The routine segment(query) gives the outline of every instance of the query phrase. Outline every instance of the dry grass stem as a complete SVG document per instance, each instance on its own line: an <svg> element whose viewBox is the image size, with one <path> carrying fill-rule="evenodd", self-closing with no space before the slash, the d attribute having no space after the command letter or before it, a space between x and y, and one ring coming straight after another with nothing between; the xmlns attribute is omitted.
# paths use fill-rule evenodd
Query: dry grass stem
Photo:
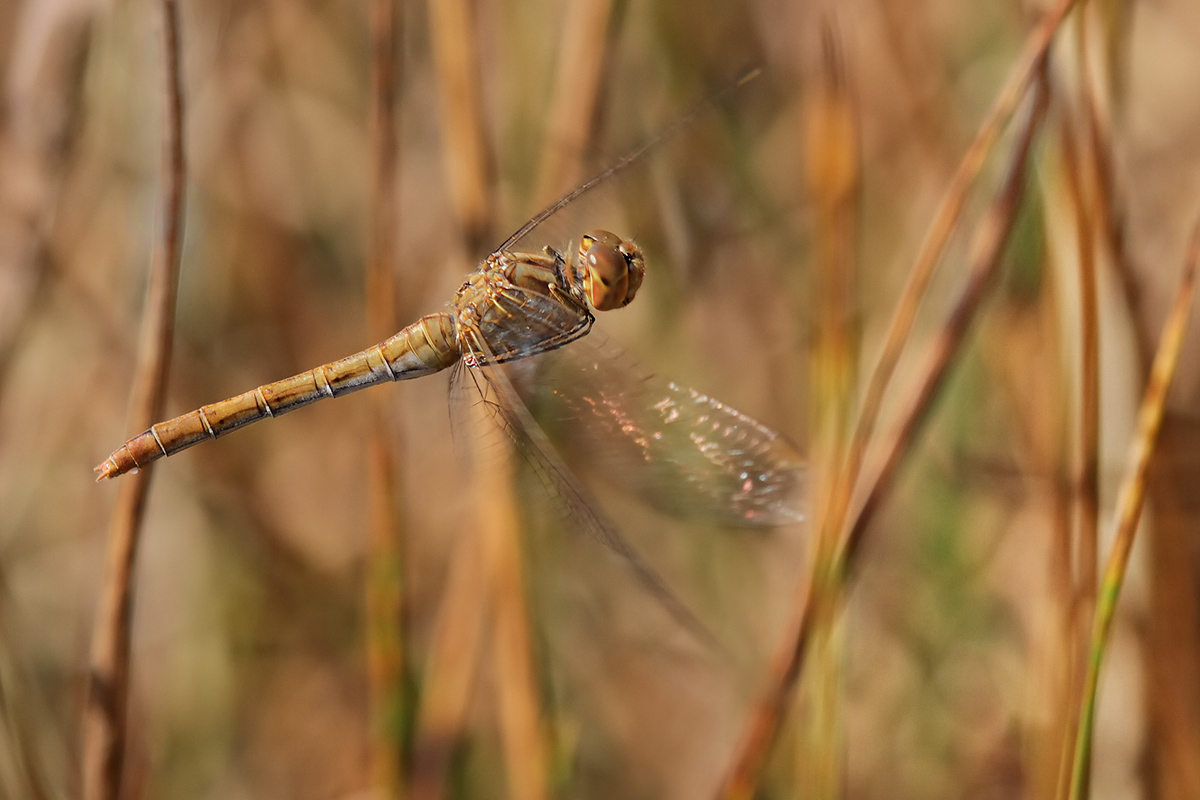
<svg viewBox="0 0 1200 800"><path fill-rule="evenodd" d="M519 515L513 489L512 454L481 405L470 410L476 440L493 444L476 448L477 467L473 470L474 528L460 535L436 626L420 704L411 790L414 797L431 799L445 796L448 759L463 737L470 695L478 683L484 636L490 636L497 702L498 720L511 795L517 797L543 797L547 795L546 756L528 624Z"/></svg>
<svg viewBox="0 0 1200 800"><path fill-rule="evenodd" d="M492 652L498 696L497 710L510 796L535 799L548 796L548 769L540 700L526 600L520 523L512 471L512 453L507 443L488 454L489 468L480 471L476 491L480 500L479 535L485 539L486 563L490 565L493 615ZM549 203L579 182L585 152L595 134L610 46L611 0L577 0L567 6L554 91L549 110L545 147L538 169L533 202L537 208Z"/></svg>
<svg viewBox="0 0 1200 800"><path fill-rule="evenodd" d="M409 784L410 795L421 800L436 800L445 796L446 771L452 753L462 738L471 696L479 677L480 654L490 594L484 562L484 542L469 530L458 538L433 633L433 640L428 651L413 743L413 774Z"/></svg>
<svg viewBox="0 0 1200 800"><path fill-rule="evenodd" d="M1097 239L1111 263L1131 313L1136 317L1142 308L1142 291L1130 260L1126 238L1126 213L1117 182L1112 139L1112 109L1119 99L1113 94L1124 80L1123 56L1128 20L1122 19L1118 8L1127 1L1101 2L1094 0L1086 6L1089 13L1077 15L1077 64L1079 109L1084 129L1079 137L1086 145L1085 163L1090 171L1089 197L1092 202L1092 225ZM1097 75L1089 55L1094 24L1089 24L1098 14L1103 25L1099 38L1104 47L1102 56L1097 63L1104 66L1105 74ZM1142 325L1134 325L1135 340L1144 365L1152 358L1153 340ZM1097 83L1109 91L1104 97L1098 93Z"/></svg>
<svg viewBox="0 0 1200 800"><path fill-rule="evenodd" d="M909 336L933 273L958 222L969 190L1006 123L1039 70L1044 67L1053 38L1073 5L1073 0L1063 0L1030 32L1020 55L954 175L914 261L886 333L878 361L865 390L862 405L842 463L830 491L830 504L820 529L835 537L842 533L868 444L871 440L890 381ZM815 583L800 586L793 606L797 609L788 643L779 654L771 671L776 687L793 684L800 670L805 633L812 622L812 592L829 593L821 586L838 587L842 581L832 559L816 559ZM778 723L763 717L761 724L763 736Z"/></svg>
<svg viewBox="0 0 1200 800"><path fill-rule="evenodd" d="M1095 241L1096 200L1092 182L1085 173L1089 160L1081 156L1080 145L1087 154L1093 144L1088 141L1077 143L1077 135L1067 117L1063 117L1059 129L1064 171L1074 220L1079 267L1080 327L1080 359L1078 425L1075 443L1073 490L1074 521L1070 535L1068 573L1073 586L1069 603L1071 624L1066 662L1069 686L1063 694L1065 731L1075 731L1079 718L1078 697L1086 665L1087 640L1096 597L1096 566L1098 562L1099 470L1099 325ZM1072 736L1064 738L1057 796L1061 797L1067 788L1073 754Z"/></svg>
<svg viewBox="0 0 1200 800"><path fill-rule="evenodd" d="M447 590L439 620L439 646L431 653L422 717L425 721L418 734L418 769L422 774L414 777L414 795L436 797L444 793L446 757L462 735L469 689L477 680L480 641L489 608L495 610L497 625L491 630L500 726L507 773L513 796L537 797L546 795L544 755L538 741L540 712L530 656L520 559L520 535L509 467L508 442L490 450L483 444L494 436L480 406L474 409L477 435L473 436L475 461L487 460L487 468L476 467L472 489L476 502L473 530L467 536L479 540L458 548L452 568L458 576L474 573L475 580L456 580ZM473 46L476 34L466 3L431 3L431 18L443 113L443 132L453 197L461 221L468 251L475 251L494 223L492 165L494 161L485 138L478 82L479 70ZM457 663L445 663L439 656L455 645L452 639L467 643Z"/></svg>
<svg viewBox="0 0 1200 800"><path fill-rule="evenodd" d="M904 405L898 430L889 438L865 491L863 500L849 520L840 562L843 570L852 568L864 534L889 491L898 469L917 431L923 424L974 319L996 276L1022 197L1032 141L1044 116L1049 97L1043 80L1039 80L1031 87L1028 114L1019 127L1015 143L1008 157L1006 174L985 217L979 223L971 244L970 267L966 284L932 345L919 374L916 390Z"/></svg>
<svg viewBox="0 0 1200 800"><path fill-rule="evenodd" d="M436 0L428 3L431 39L437 77L444 154L453 205L469 252L474 252L489 235L495 219L494 198L494 161L486 132L479 82L481 73L475 41L477 36L470 3L465 0Z"/></svg>
<svg viewBox="0 0 1200 800"><path fill-rule="evenodd" d="M1078 60L1077 68L1087 125L1080 150L1071 144L1072 130L1066 129L1068 181L1075 205L1079 254L1081 317L1080 411L1077 458L1079 502L1077 521L1080 620L1089 618L1096 591L1096 566L1098 562L1099 466L1100 429L1099 416L1099 319L1097 277L1096 228L1109 229L1099 221L1110 219L1107 211L1111 193L1101 188L1108 184L1107 165L1110 161L1096 130L1097 108L1087 57L1087 13L1077 15ZM1083 641L1085 629L1077 631Z"/></svg>
<svg viewBox="0 0 1200 800"><path fill-rule="evenodd" d="M868 383L851 442L843 479L848 486L836 494L849 500L858 477L867 445L871 440L888 386L910 333L930 280L961 215L969 190L1010 116L1045 62L1051 44L1064 18L1074 5L1074 0L1061 0L1027 36L1023 49L974 139L961 160L914 261L885 336L878 361ZM840 524L847 508L836 509L835 518Z"/></svg>
<svg viewBox="0 0 1200 800"><path fill-rule="evenodd" d="M375 788L388 798L403 797L404 723L406 704L404 658L404 544L397 498L398 484L397 465L400 456L389 420L394 413L403 419L403 409L395 409L402 397L374 393L368 419L368 449L367 482L370 535L365 587L366 641L372 723L371 766ZM395 0L372 0L370 24L372 47L369 133L371 138L370 243L366 265L366 311L369 338L382 340L396 329L397 174L396 77L398 26Z"/></svg>
<svg viewBox="0 0 1200 800"><path fill-rule="evenodd" d="M526 598L527 584L524 574L521 524L514 484L512 448L500 447L491 452L487 469L479 473L479 527L491 572L488 582L492 589L491 642L497 694L497 710L509 797L540 800L549 796L547 759L539 690L539 681L536 675Z"/></svg>
<svg viewBox="0 0 1200 800"><path fill-rule="evenodd" d="M446 771L453 751L462 738L471 696L478 681L480 658L490 595L481 537L468 530L459 535L439 610L425 667L413 746L412 773L409 784L410 795L419 800L436 800L446 795Z"/></svg>
<svg viewBox="0 0 1200 800"><path fill-rule="evenodd" d="M808 186L816 217L813 233L815 245L814 277L817 314L811 381L814 391L814 434L810 460L814 467L809 493L815 539L814 571L825 575L837 549L838 532L831 524L830 507L844 456L858 352L853 328L854 306L856 219L861 180L860 134L856 104L847 80L838 31L827 17L822 27L821 63L809 82L815 87L806 100L804 141ZM840 723L838 680L843 654L835 636L835 608L829 603L817 625L815 651L822 654L813 671L814 714L803 738L798 772L812 797L838 796Z"/></svg>
<svg viewBox="0 0 1200 800"><path fill-rule="evenodd" d="M1081 718L1077 735L1069 798L1081 800L1089 795L1092 742L1099 676L1141 516L1145 498L1147 473L1162 420L1167 397L1175 372L1192 305L1197 267L1200 262L1200 224L1196 225L1188 246L1184 271L1174 304L1163 331L1139 412L1136 433L1131 448L1126 474L1119 493L1114 515L1115 537L1104 572L1093 627L1086 679L1084 683Z"/></svg>
<svg viewBox="0 0 1200 800"><path fill-rule="evenodd" d="M967 283L933 344L921 370L916 390L904 405L898 430L883 447L864 498L849 523L842 547L835 561L834 574L847 574L855 564L866 530L890 490L901 463L928 414L981 303L994 280L1021 200L1030 147L1045 111L1047 96L1043 80L1034 83L1027 114L1021 125L1007 163L1007 172L985 217L978 225L971 249L971 263ZM725 797L749 798L780 724L800 670L819 612L813 608L820 591L816 584L823 578L818 575L803 588L804 600L791 637L773 662L768 691L752 712L749 728L739 747L735 765L725 783Z"/></svg>
<svg viewBox="0 0 1200 800"><path fill-rule="evenodd" d="M613 35L609 35L613 0L573 0L567 4L564 32L560 46L555 85L549 111L543 153L538 169L534 195L534 206L545 207L582 180L582 159L594 135Z"/></svg>
<svg viewBox="0 0 1200 800"><path fill-rule="evenodd" d="M134 571L144 505L149 486L150 470L144 469L120 484L109 535L105 574L96 615L82 728L82 789L85 800L114 800L119 797L127 747L127 722ZM178 12L175 0L162 0L166 113L158 215L161 227L154 246L145 309L143 314L130 410L130 431L144 430L161 417L172 347L182 233L185 175L182 83Z"/></svg>

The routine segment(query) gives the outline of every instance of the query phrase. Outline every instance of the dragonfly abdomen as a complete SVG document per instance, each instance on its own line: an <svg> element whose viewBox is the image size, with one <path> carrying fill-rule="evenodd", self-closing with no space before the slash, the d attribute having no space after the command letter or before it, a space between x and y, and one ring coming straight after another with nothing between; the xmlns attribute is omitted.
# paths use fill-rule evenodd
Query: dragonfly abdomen
<svg viewBox="0 0 1200 800"><path fill-rule="evenodd" d="M127 442L95 469L100 480L129 472L206 440L216 438L252 422L280 415L322 399L336 397L379 383L418 377L450 367L459 357L455 320L450 312L440 312L422 318L387 340L350 356L218 402L155 425Z"/></svg>
<svg viewBox="0 0 1200 800"><path fill-rule="evenodd" d="M404 380L423 376L446 369L458 361L460 354L455 316L452 312L441 312L424 316L371 350L377 350L394 374L393 380Z"/></svg>

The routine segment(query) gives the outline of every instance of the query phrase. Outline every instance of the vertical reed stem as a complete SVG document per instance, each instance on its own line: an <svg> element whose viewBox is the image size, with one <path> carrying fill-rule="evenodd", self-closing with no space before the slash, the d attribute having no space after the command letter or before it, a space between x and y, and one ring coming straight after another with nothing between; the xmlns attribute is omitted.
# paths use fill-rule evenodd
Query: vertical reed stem
<svg viewBox="0 0 1200 800"><path fill-rule="evenodd" d="M814 573L830 580L818 579L819 592L840 595L832 568L839 538L830 513L836 502L833 498L845 454L857 351L853 333L856 213L860 184L859 120L843 64L840 43L833 21L826 17L822 26L821 62L808 83L813 86L807 105L804 141L807 178L816 218L813 234L816 243L815 286L817 326L812 363L814 394L814 477L810 490L816 550L811 560ZM837 603L818 603L825 612L815 623L814 650L818 655L808 684L814 704L811 724L806 724L799 754L799 778L813 798L838 797L841 729L838 681L842 651L836 636Z"/></svg>
<svg viewBox="0 0 1200 800"><path fill-rule="evenodd" d="M1190 240L1183 274L1172 311L1164 328L1139 413L1136 436L1132 444L1127 471L1119 494L1114 521L1115 535L1101 586L1092 630L1091 645L1081 704L1082 712L1075 742L1074 759L1069 796L1072 800L1083 800L1089 793L1093 733L1100 671L1107 648L1116 610L1144 505L1148 469L1162 420L1167 394L1174 376L1191 307L1197 269L1200 264L1200 223L1197 223Z"/></svg>
<svg viewBox="0 0 1200 800"><path fill-rule="evenodd" d="M399 453L391 418L403 419L399 396L373 394L368 419L368 459L369 547L366 580L366 641L372 721L371 764L374 785L384 798L398 798L404 795L405 660L404 655L404 543L397 498ZM371 153L370 238L365 286L368 337L378 341L396 329L397 172L398 168L395 77L398 28L395 0L372 0L370 20L371 57L371 92L369 129Z"/></svg>
<svg viewBox="0 0 1200 800"><path fill-rule="evenodd" d="M83 797L87 800L115 800L119 797L128 741L127 710L129 691L131 624L133 612L133 577L151 469L147 468L121 482L110 527L105 574L95 620L81 732ZM144 430L161 417L171 357L183 223L185 171L182 85L178 12L175 0L162 0L166 112L158 215L160 228L155 242L141 327L129 418L131 432Z"/></svg>

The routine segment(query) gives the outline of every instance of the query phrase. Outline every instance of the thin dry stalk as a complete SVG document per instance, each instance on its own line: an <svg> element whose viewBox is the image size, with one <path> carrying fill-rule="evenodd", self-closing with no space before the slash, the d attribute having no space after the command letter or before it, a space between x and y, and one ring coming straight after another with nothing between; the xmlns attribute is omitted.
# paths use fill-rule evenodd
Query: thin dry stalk
<svg viewBox="0 0 1200 800"><path fill-rule="evenodd" d="M850 520L841 550L835 560L834 573L847 575L856 562L867 528L890 490L900 465L924 422L987 292L995 277L1021 200L1031 143L1045 112L1047 96L1042 78L1035 83L1026 118L1021 124L1008 160L1008 170L985 217L978 225L971 249L971 266L964 289L929 351L914 393L904 406L898 430L883 448L862 502ZM773 664L768 692L753 711L749 729L739 748L736 762L724 785L725 797L748 798L774 739L803 662L819 612L812 601L823 597L812 579L803 587L804 601L786 648L780 651Z"/></svg>
<svg viewBox="0 0 1200 800"><path fill-rule="evenodd" d="M547 205L581 181L582 158L595 132L598 108L612 40L609 31L613 0L574 0L567 7L564 31L556 73L557 78L550 106L543 156L538 168L534 199L538 209Z"/></svg>
<svg viewBox="0 0 1200 800"><path fill-rule="evenodd" d="M82 729L82 791L86 800L114 800L119 797L126 750L131 628L133 609L133 573L151 471L145 469L121 483L111 524L105 574L94 629ZM159 212L161 228L155 244L141 329L130 414L130 431L145 430L161 416L172 347L182 233L185 175L182 86L178 14L175 0L162 0L166 112Z"/></svg>
<svg viewBox="0 0 1200 800"><path fill-rule="evenodd" d="M413 793L421 797L439 797L444 793L447 756L461 736L471 688L477 680L480 641L487 609L494 606L503 620L493 632L498 681L500 725L505 741L506 770L515 796L542 796L546 793L544 756L527 742L537 740L539 714L527 634L523 636L525 611L523 594L515 598L510 586L523 586L519 565L520 551L515 515L503 512L506 507L516 508L511 480L497 480L494 476L510 472L490 463L487 470L477 469L473 489L477 504L474 529L459 549L452 570L456 578L448 588L439 620L438 637L428 666L414 770ZM484 131L477 56L472 46L477 37L467 4L461 0L429 4L452 194L469 250L475 250L490 230L493 220L491 157ZM476 448L476 461L509 459L504 447L490 453L482 445ZM481 443L489 440L488 420L477 420L481 429L474 440ZM510 667L522 661L530 666L526 673ZM462 650L453 661L446 657L458 647ZM532 734L522 720L534 720Z"/></svg>
<svg viewBox="0 0 1200 800"><path fill-rule="evenodd" d="M476 31L468 0L432 0L428 4L430 19L432 47L437 75L446 165L454 206L468 251L474 252L490 232L494 219L494 201L493 160L486 136L480 90L480 68L476 47Z"/></svg>
<svg viewBox="0 0 1200 800"><path fill-rule="evenodd" d="M828 522L821 527L835 532L843 531L868 444L873 435L884 398L934 270L960 218L968 192L1006 123L1039 70L1043 69L1053 38L1075 2L1063 0L1029 34L1021 53L985 119L959 165L917 255L884 340L878 362L865 391L863 402L841 470L830 493L831 505L827 513ZM798 610L771 674L779 677L777 685L786 695L799 673L807 630L813 621L813 590L826 594L822 586L840 587L841 579L833 577L838 570L823 570L818 558L815 582L806 581L799 587L792 606ZM763 716L753 723L745 748L767 747L779 722ZM768 700L755 714L779 713L783 706L776 706L776 712L765 711L782 697ZM764 756L751 756L748 748L738 760ZM766 737L758 744L752 744L756 735ZM730 796L740 796L731 789ZM752 732L760 726L760 734Z"/></svg>
<svg viewBox="0 0 1200 800"><path fill-rule="evenodd" d="M1078 67L1081 113L1085 127L1083 138L1088 144L1095 205L1092 222L1112 264L1130 310L1136 317L1141 309L1142 293L1126 248L1126 215L1117 184L1113 155L1111 108L1116 99L1113 95L1121 81L1121 62L1129 27L1120 7L1127 1L1109 2L1094 0L1086 7L1100 16L1103 54L1099 62L1108 72L1103 76L1095 74L1089 55L1088 13L1078 15ZM1134 333L1142 364L1148 364L1152 356L1153 340L1143 327L1135 324ZM1107 103L1102 103L1096 84L1107 88Z"/></svg>
<svg viewBox="0 0 1200 800"><path fill-rule="evenodd" d="M1190 798L1200 796L1200 665L1197 616L1193 604L1185 599L1196 596L1198 586L1192 558L1194 514L1190 509L1195 482L1187 467L1195 450L1195 438L1186 435L1191 423L1167 411L1162 439L1153 452L1149 488L1154 524L1151 529L1151 570L1146 659L1148 673L1146 681L1150 728L1155 734L1147 773L1161 798ZM1152 360L1157 316L1148 314L1144 305L1146 274L1138 275L1126 246L1128 216L1114 165L1112 141L1115 118L1127 80L1131 5L1127 0L1095 0L1089 5L1097 14L1102 54L1094 63L1104 66L1104 75L1096 75L1097 88L1085 83L1085 117L1095 149L1102 233L1127 306L1135 320L1134 333L1143 370Z"/></svg>
<svg viewBox="0 0 1200 800"><path fill-rule="evenodd" d="M404 652L404 545L396 496L398 452L387 421L395 410L385 407L385 397L375 394L368 419L368 454L369 554L365 591L366 641L372 723L371 766L374 786L384 797L397 798L403 795L403 772L405 699ZM395 268L397 209L397 162L395 69L398 36L395 0L374 0L371 7L370 30L372 51L370 121L371 154L370 237L366 282L367 333L380 340L396 328L395 294ZM388 405L394 406L398 398L386 398Z"/></svg>
<svg viewBox="0 0 1200 800"><path fill-rule="evenodd" d="M1161 439L1152 456L1149 487L1151 510L1149 604L1145 639L1146 695L1153 742L1148 748L1147 779L1159 798L1200 798L1200 620L1193 599L1200 590L1200 578L1195 570L1195 423L1190 414L1176 414L1167 409ZM1087 117L1096 149L1100 193L1103 198L1105 237L1126 302L1134 321L1134 333L1143 370L1152 360L1154 329L1159 315L1148 314L1144 302L1146 284L1154 283L1156 270L1137 271L1125 244L1130 219L1114 165L1111 142L1128 76L1133 4L1128 0L1092 0L1090 5L1097 13L1104 51L1099 61L1107 69L1100 84L1100 99L1088 111Z"/></svg>
<svg viewBox="0 0 1200 800"><path fill-rule="evenodd" d="M1096 693L1102 664L1145 500L1146 478L1190 314L1197 268L1200 263L1200 222L1190 240L1183 274L1172 311L1164 328L1138 416L1137 432L1132 444L1126 476L1119 494L1114 516L1115 538L1105 570L1094 621L1087 675L1085 679L1081 719L1076 742L1070 797L1074 800L1087 797L1089 792L1092 736L1096 709Z"/></svg>
<svg viewBox="0 0 1200 800"><path fill-rule="evenodd" d="M396 114L396 69L399 34L395 0L373 0L371 12L371 96L369 124L372 156L370 197L371 213L370 248L367 265L367 311L370 334L376 336L392 334L396 323L396 274L398 154Z"/></svg>
<svg viewBox="0 0 1200 800"><path fill-rule="evenodd" d="M840 529L861 469L863 456L874 432L887 388L908 338L929 282L961 215L968 192L1006 123L1037 73L1045 62L1052 41L1064 18L1074 5L1074 0L1060 0L1057 6L1043 18L1030 34L1003 87L959 165L916 257L885 337L877 364L865 391L861 411L852 437L843 478L844 485L835 495L846 503L835 510L834 517Z"/></svg>
<svg viewBox="0 0 1200 800"><path fill-rule="evenodd" d="M977 228L971 247L971 265L966 284L946 321L931 347L915 392L901 414L901 424L886 446L866 490L864 499L850 519L842 551L841 568L846 571L853 566L865 532L889 491L903 457L908 451L913 437L924 422L973 321L999 270L1003 253L1021 203L1032 142L1045 114L1048 98L1044 79L1033 84L1028 115L1021 124L1008 160L1007 172L986 215Z"/></svg>
<svg viewBox="0 0 1200 800"><path fill-rule="evenodd" d="M409 786L410 796L419 800L437 800L445 795L447 767L454 748L461 738L471 695L478 678L479 662L490 591L484 561L483 544L480 537L469 531L459 537L436 622L419 703Z"/></svg>
<svg viewBox="0 0 1200 800"><path fill-rule="evenodd" d="M499 724L510 797L540 800L549 796L547 758L528 618L519 514L513 484L513 449L504 446L493 451L487 470L481 473L480 499L481 533L486 539L487 560L492 569L490 582L494 599L492 641L496 680Z"/></svg>
<svg viewBox="0 0 1200 800"><path fill-rule="evenodd" d="M1030 797L1053 797L1061 771L1061 743L1065 737L1062 697L1067 693L1070 614L1075 585L1071 569L1070 536L1074 509L1069 462L1067 420L1074 412L1067 407L1066 370L1062 362L1060 304L1042 299L1025 301L1015 296L997 307L989 324L992 332L979 343L985 348L979 359L989 385L1003 387L1005 404L1012 409L1012 451L1018 460L1031 507L1041 509L1047 524L1044 535L1047 581L1026 597L1033 611L1027 658L1029 678L1023 682L1021 705L1029 716L1046 722L1028 727L1022 748L1026 794ZM1052 296L1060 291L1056 281L1047 281L1041 294ZM1030 373L1030 364L1038 364L1036 375Z"/></svg>
<svg viewBox="0 0 1200 800"><path fill-rule="evenodd" d="M512 453L507 439L487 455L489 468L477 470L474 490L479 504L477 534L482 539L483 560L493 609L492 650L498 696L497 709L510 796L535 799L548 796L546 749L542 729L542 719L525 596L520 526L512 470ZM557 83L549 115L548 146L539 169L535 202L551 201L579 175L582 153L594 132L607 52L611 0L580 0L569 7ZM603 36L604 47L595 46L597 31ZM482 430L477 440L484 442L489 434Z"/></svg>
<svg viewBox="0 0 1200 800"><path fill-rule="evenodd" d="M1070 188L1075 198L1080 268L1081 308L1081 395L1078 463L1079 477L1078 543L1079 547L1079 605L1082 619L1090 617L1096 590L1096 568L1098 557L1099 474L1099 323L1095 233L1098 221L1110 219L1105 212L1109 195L1101 187L1106 184L1105 167L1110 160L1100 149L1101 145L1096 126L1097 105L1088 68L1086 12L1077 15L1078 65L1080 88L1087 122L1082 151L1071 150L1075 168L1068 162Z"/></svg>
<svg viewBox="0 0 1200 800"><path fill-rule="evenodd" d="M487 506L482 518L494 572L493 587L495 602L493 637L493 656L500 693L498 713L510 793L512 797L539 798L549 796L547 755L528 620L519 523L513 485L511 449L506 446L494 454L496 468L487 470L486 485L479 487ZM534 204L539 208L552 202L579 181L584 153L594 136L610 43L611 0L576 0L567 8L554 93L549 110L545 146L535 185Z"/></svg>
<svg viewBox="0 0 1200 800"><path fill-rule="evenodd" d="M431 800L445 796L446 771L452 750L462 737L472 690L477 686L486 621L492 621L492 655L496 673L498 718L511 796L536 798L548 796L546 756L528 626L517 503L513 490L512 453L481 405L472 408L470 421L477 440L490 443L476 449L477 464L473 471L474 529L461 536L451 568L451 573L439 614L420 705L410 790L413 797Z"/></svg>
<svg viewBox="0 0 1200 800"><path fill-rule="evenodd" d="M1153 514L1148 543L1149 607L1146 611L1144 688L1152 742L1148 749L1147 779L1162 800L1188 800L1200 796L1200 649L1196 643L1200 619L1192 599L1198 591L1193 554L1196 528L1195 495L1197 480L1195 455L1199 443L1196 422L1186 414L1167 409L1149 470L1149 504Z"/></svg>
<svg viewBox="0 0 1200 800"><path fill-rule="evenodd" d="M1087 159L1081 158L1076 133L1065 116L1059 128L1065 176L1075 221L1079 263L1080 296L1080 392L1074 473L1074 518L1071 574L1073 587L1070 608L1071 619L1068 654L1068 691L1063 694L1065 731L1076 731L1080 711L1078 703L1086 662L1087 640L1096 597L1096 566L1098 561L1099 469L1099 330L1094 224L1096 208L1092 182L1084 174ZM1062 797L1067 787L1073 755L1073 734L1064 737L1057 796ZM1086 153L1092 144L1085 140L1082 144Z"/></svg>
<svg viewBox="0 0 1200 800"><path fill-rule="evenodd" d="M855 100L846 79L837 32L828 18L822 28L822 64L812 83L816 87L806 103L804 136L808 186L816 214L813 234L816 244L815 291L818 316L812 363L812 384L815 388L813 461L814 479L809 486L814 528L817 533L813 561L817 574L828 574L837 547L838 531L830 525L830 501L845 452L857 351L852 325L854 292L856 215L860 184L859 124ZM814 634L819 658L811 684L816 688L814 716L801 745L799 774L812 797L837 797L840 757L837 751L839 720L837 685L841 659L834 633L834 604L828 604Z"/></svg>
<svg viewBox="0 0 1200 800"><path fill-rule="evenodd" d="M1004 385L1010 387L1016 409L1014 419L1021 441L1018 450L1029 458L1029 473L1036 478L1031 488L1044 497L1049 522L1047 572L1049 579L1037 606L1035 633L1031 640L1030 679L1026 683L1026 705L1036 714L1049 707L1056 712L1046 725L1031 729L1027 750L1028 794L1033 797L1052 797L1062 773L1061 745L1067 735L1066 704L1062 699L1070 690L1072 654L1071 619L1075 582L1072 570L1071 535L1074 504L1066 438L1066 400L1047 402L1045 398L1065 398L1065 370L1059 361L1061 332L1056 303L1039 302L1028 308L1007 309L1007 321L997 337L988 337L991 357L984 361L1002 364ZM1030 382L1029 364L1040 364L1038 380Z"/></svg>

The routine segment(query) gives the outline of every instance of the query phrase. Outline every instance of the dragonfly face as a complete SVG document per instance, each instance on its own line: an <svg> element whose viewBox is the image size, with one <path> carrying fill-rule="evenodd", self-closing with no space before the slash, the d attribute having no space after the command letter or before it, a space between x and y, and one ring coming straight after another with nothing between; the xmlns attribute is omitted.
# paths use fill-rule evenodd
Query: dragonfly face
<svg viewBox="0 0 1200 800"><path fill-rule="evenodd" d="M604 230L594 230L582 235L578 250L579 264L585 296L596 310L605 311L623 307L632 301L641 285L645 271L644 257L640 249L631 241L623 240L615 234Z"/></svg>

